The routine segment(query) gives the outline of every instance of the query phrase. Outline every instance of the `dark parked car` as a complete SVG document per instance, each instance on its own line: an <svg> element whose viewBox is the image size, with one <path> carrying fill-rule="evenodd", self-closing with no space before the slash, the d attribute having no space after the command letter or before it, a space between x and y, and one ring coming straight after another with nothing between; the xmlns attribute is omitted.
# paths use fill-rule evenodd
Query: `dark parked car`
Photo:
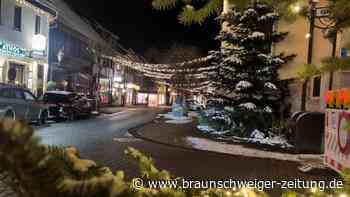
<svg viewBox="0 0 350 197"><path fill-rule="evenodd" d="M74 120L78 118L78 117L87 116L91 116L92 106L91 104L85 96L76 94L76 93L64 91L49 91L44 94L42 99L45 104L48 104L49 108L49 118L57 120L65 119Z"/></svg>
<svg viewBox="0 0 350 197"><path fill-rule="evenodd" d="M19 87L13 85L9 85L1 84L0 87L0 119L7 118L15 120L24 120L30 122L36 122L39 124L45 124L48 116L48 111L47 106L39 102L38 100L28 89Z"/></svg>

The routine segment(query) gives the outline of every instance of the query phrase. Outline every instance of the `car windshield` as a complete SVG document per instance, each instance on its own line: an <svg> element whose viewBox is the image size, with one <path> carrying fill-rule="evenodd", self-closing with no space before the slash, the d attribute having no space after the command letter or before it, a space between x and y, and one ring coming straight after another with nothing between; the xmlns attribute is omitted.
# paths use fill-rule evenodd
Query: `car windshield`
<svg viewBox="0 0 350 197"><path fill-rule="evenodd" d="M43 100L46 102L59 103L57 102L64 103L68 103L72 101L77 96L74 93L70 94L64 94L50 93L46 93L44 96Z"/></svg>

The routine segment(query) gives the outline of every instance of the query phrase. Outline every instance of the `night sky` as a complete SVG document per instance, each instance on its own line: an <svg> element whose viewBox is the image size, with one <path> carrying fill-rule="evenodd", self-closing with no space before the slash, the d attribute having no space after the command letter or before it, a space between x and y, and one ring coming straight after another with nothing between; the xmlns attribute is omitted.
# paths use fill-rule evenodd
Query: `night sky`
<svg viewBox="0 0 350 197"><path fill-rule="evenodd" d="M206 24L200 25L184 26L178 22L177 15L181 8L168 11L159 11L152 8L151 4L151 0L125 0L121 1L115 0L93 0L89 1L85 0L67 0L66 2L71 5L74 10L85 17L96 20L106 28L113 32L120 37L121 44L126 48L131 48L142 55L145 50L152 47L160 49L168 48L172 43L176 42L184 44L197 46L202 50L205 55L208 50L216 49L218 46L218 42L214 40L215 37L218 32L218 24L214 20L214 18L207 20Z"/></svg>

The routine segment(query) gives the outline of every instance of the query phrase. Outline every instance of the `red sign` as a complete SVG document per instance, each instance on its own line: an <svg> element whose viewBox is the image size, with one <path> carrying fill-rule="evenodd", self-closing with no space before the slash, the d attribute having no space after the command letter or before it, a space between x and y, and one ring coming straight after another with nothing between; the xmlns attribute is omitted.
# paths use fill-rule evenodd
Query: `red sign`
<svg viewBox="0 0 350 197"><path fill-rule="evenodd" d="M325 144L325 162L328 166L337 171L341 172L345 169L350 169L350 112L344 110L328 109L326 113Z"/></svg>

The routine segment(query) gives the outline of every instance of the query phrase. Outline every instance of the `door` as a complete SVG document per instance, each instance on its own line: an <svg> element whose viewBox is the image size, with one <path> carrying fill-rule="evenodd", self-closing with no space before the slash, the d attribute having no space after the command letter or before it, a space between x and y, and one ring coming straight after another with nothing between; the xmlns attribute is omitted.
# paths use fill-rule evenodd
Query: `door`
<svg viewBox="0 0 350 197"><path fill-rule="evenodd" d="M30 92L26 90L24 90L23 93L26 104L27 110L27 116L29 120L37 120L39 117L41 108L40 104L38 104L36 97Z"/></svg>

